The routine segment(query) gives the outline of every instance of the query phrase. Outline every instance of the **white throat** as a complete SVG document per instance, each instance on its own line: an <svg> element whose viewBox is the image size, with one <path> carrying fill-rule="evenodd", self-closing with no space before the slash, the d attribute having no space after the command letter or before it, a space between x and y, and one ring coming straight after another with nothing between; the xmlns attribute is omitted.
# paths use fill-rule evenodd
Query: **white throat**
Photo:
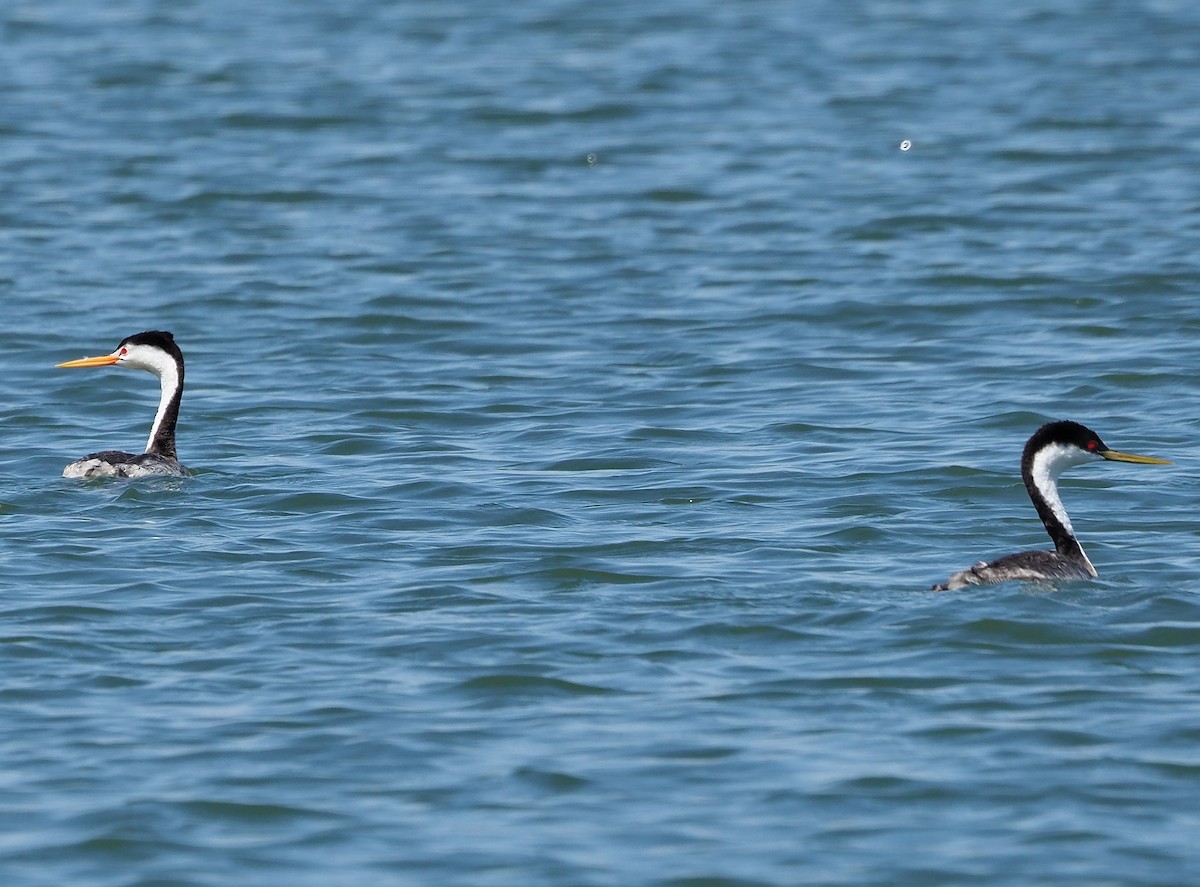
<svg viewBox="0 0 1200 887"><path fill-rule="evenodd" d="M168 405L174 396L179 384L177 367L173 361L168 361L167 365L160 374L160 382L161 386L160 401L148 438L145 451L149 452L163 422Z"/></svg>
<svg viewBox="0 0 1200 887"><path fill-rule="evenodd" d="M1062 472L1070 467L1094 460L1100 457L1074 446L1063 444L1053 444L1038 451L1032 460L1031 473L1034 486L1041 495L1053 514L1067 531L1074 537L1074 531L1069 518L1058 492L1057 481Z"/></svg>
<svg viewBox="0 0 1200 887"><path fill-rule="evenodd" d="M140 346L131 346L120 362L130 367L148 371L159 377L161 389L159 406L147 440L145 452L149 452L164 420L168 405L174 397L180 384L178 366L172 357L159 349Z"/></svg>

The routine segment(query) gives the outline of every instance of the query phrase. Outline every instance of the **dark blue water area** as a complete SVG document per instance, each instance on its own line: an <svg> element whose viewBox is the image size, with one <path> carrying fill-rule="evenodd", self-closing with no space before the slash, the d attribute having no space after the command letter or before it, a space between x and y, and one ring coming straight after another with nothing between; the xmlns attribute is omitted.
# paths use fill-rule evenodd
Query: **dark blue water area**
<svg viewBox="0 0 1200 887"><path fill-rule="evenodd" d="M86 3L62 0L0 10L0 288L6 309L0 466L0 872L6 885L376 884L501 885L1184 885L1200 879L1195 799L1200 776L1196 381L1200 11L1185 2L616 2ZM1061 495L1100 578L1086 583L1013 583L934 594L929 586L979 559L1050 544L1019 480L1020 449L1036 427L1055 417L1086 422L1114 448L1169 458L1173 465L1089 464L1064 475ZM171 329L188 360L177 444L193 478L84 482L60 478L64 464L96 449L142 449L159 399L154 378L125 368L56 369L144 329Z"/></svg>

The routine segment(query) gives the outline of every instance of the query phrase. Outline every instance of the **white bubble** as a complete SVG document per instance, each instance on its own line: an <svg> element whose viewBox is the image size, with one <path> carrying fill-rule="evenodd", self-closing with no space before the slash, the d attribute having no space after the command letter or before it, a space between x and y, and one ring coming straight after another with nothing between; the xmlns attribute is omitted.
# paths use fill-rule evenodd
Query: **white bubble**
<svg viewBox="0 0 1200 887"><path fill-rule="evenodd" d="M904 139L899 146L900 150L906 152L910 150L912 146L912 142L908 139Z"/></svg>
<svg viewBox="0 0 1200 887"><path fill-rule="evenodd" d="M586 155L586 160L589 165L595 165L597 159L595 153L590 153Z"/></svg>

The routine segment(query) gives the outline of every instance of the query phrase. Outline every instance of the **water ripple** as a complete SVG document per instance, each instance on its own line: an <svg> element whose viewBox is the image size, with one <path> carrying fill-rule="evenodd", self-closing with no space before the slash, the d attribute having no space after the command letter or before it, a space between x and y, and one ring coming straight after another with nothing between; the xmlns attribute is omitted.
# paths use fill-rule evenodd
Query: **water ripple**
<svg viewBox="0 0 1200 887"><path fill-rule="evenodd" d="M115 6L59 0L6 11L0 154L7 324L3 526L5 761L0 866L14 883L643 884L651 885L1193 883L1196 611L1194 385L1197 190L1185 171L1197 140L1196 13L1164 1L1131 12L1106 3L888 4L646 4L416 4ZM1032 428L1051 417L1085 420L1115 446L1174 459L1173 468L1083 467L1063 478L1063 498L1101 576L1097 582L929 592L929 584L979 558L1049 543L1018 479L1020 448ZM144 373L56 371L53 365L147 327L173 328L189 359L178 445L195 477L167 482L77 484L58 477L67 460L102 446L141 447L158 395Z"/></svg>

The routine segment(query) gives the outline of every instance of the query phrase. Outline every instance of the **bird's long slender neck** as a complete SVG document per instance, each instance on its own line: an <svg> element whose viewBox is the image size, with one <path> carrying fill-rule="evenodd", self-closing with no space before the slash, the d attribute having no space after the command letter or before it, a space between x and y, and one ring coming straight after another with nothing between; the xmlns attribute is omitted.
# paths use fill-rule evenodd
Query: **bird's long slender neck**
<svg viewBox="0 0 1200 887"><path fill-rule="evenodd" d="M1061 556L1081 564L1093 575L1097 575L1076 537L1068 515L1058 493L1057 480L1059 473L1067 467L1078 462L1071 450L1049 447L1027 455L1022 462L1022 477L1028 493L1057 551Z"/></svg>
<svg viewBox="0 0 1200 887"><path fill-rule="evenodd" d="M184 368L182 362L168 361L160 369L159 373L161 389L160 401L147 443L145 452L161 455L172 459L176 458L175 432L184 384Z"/></svg>

